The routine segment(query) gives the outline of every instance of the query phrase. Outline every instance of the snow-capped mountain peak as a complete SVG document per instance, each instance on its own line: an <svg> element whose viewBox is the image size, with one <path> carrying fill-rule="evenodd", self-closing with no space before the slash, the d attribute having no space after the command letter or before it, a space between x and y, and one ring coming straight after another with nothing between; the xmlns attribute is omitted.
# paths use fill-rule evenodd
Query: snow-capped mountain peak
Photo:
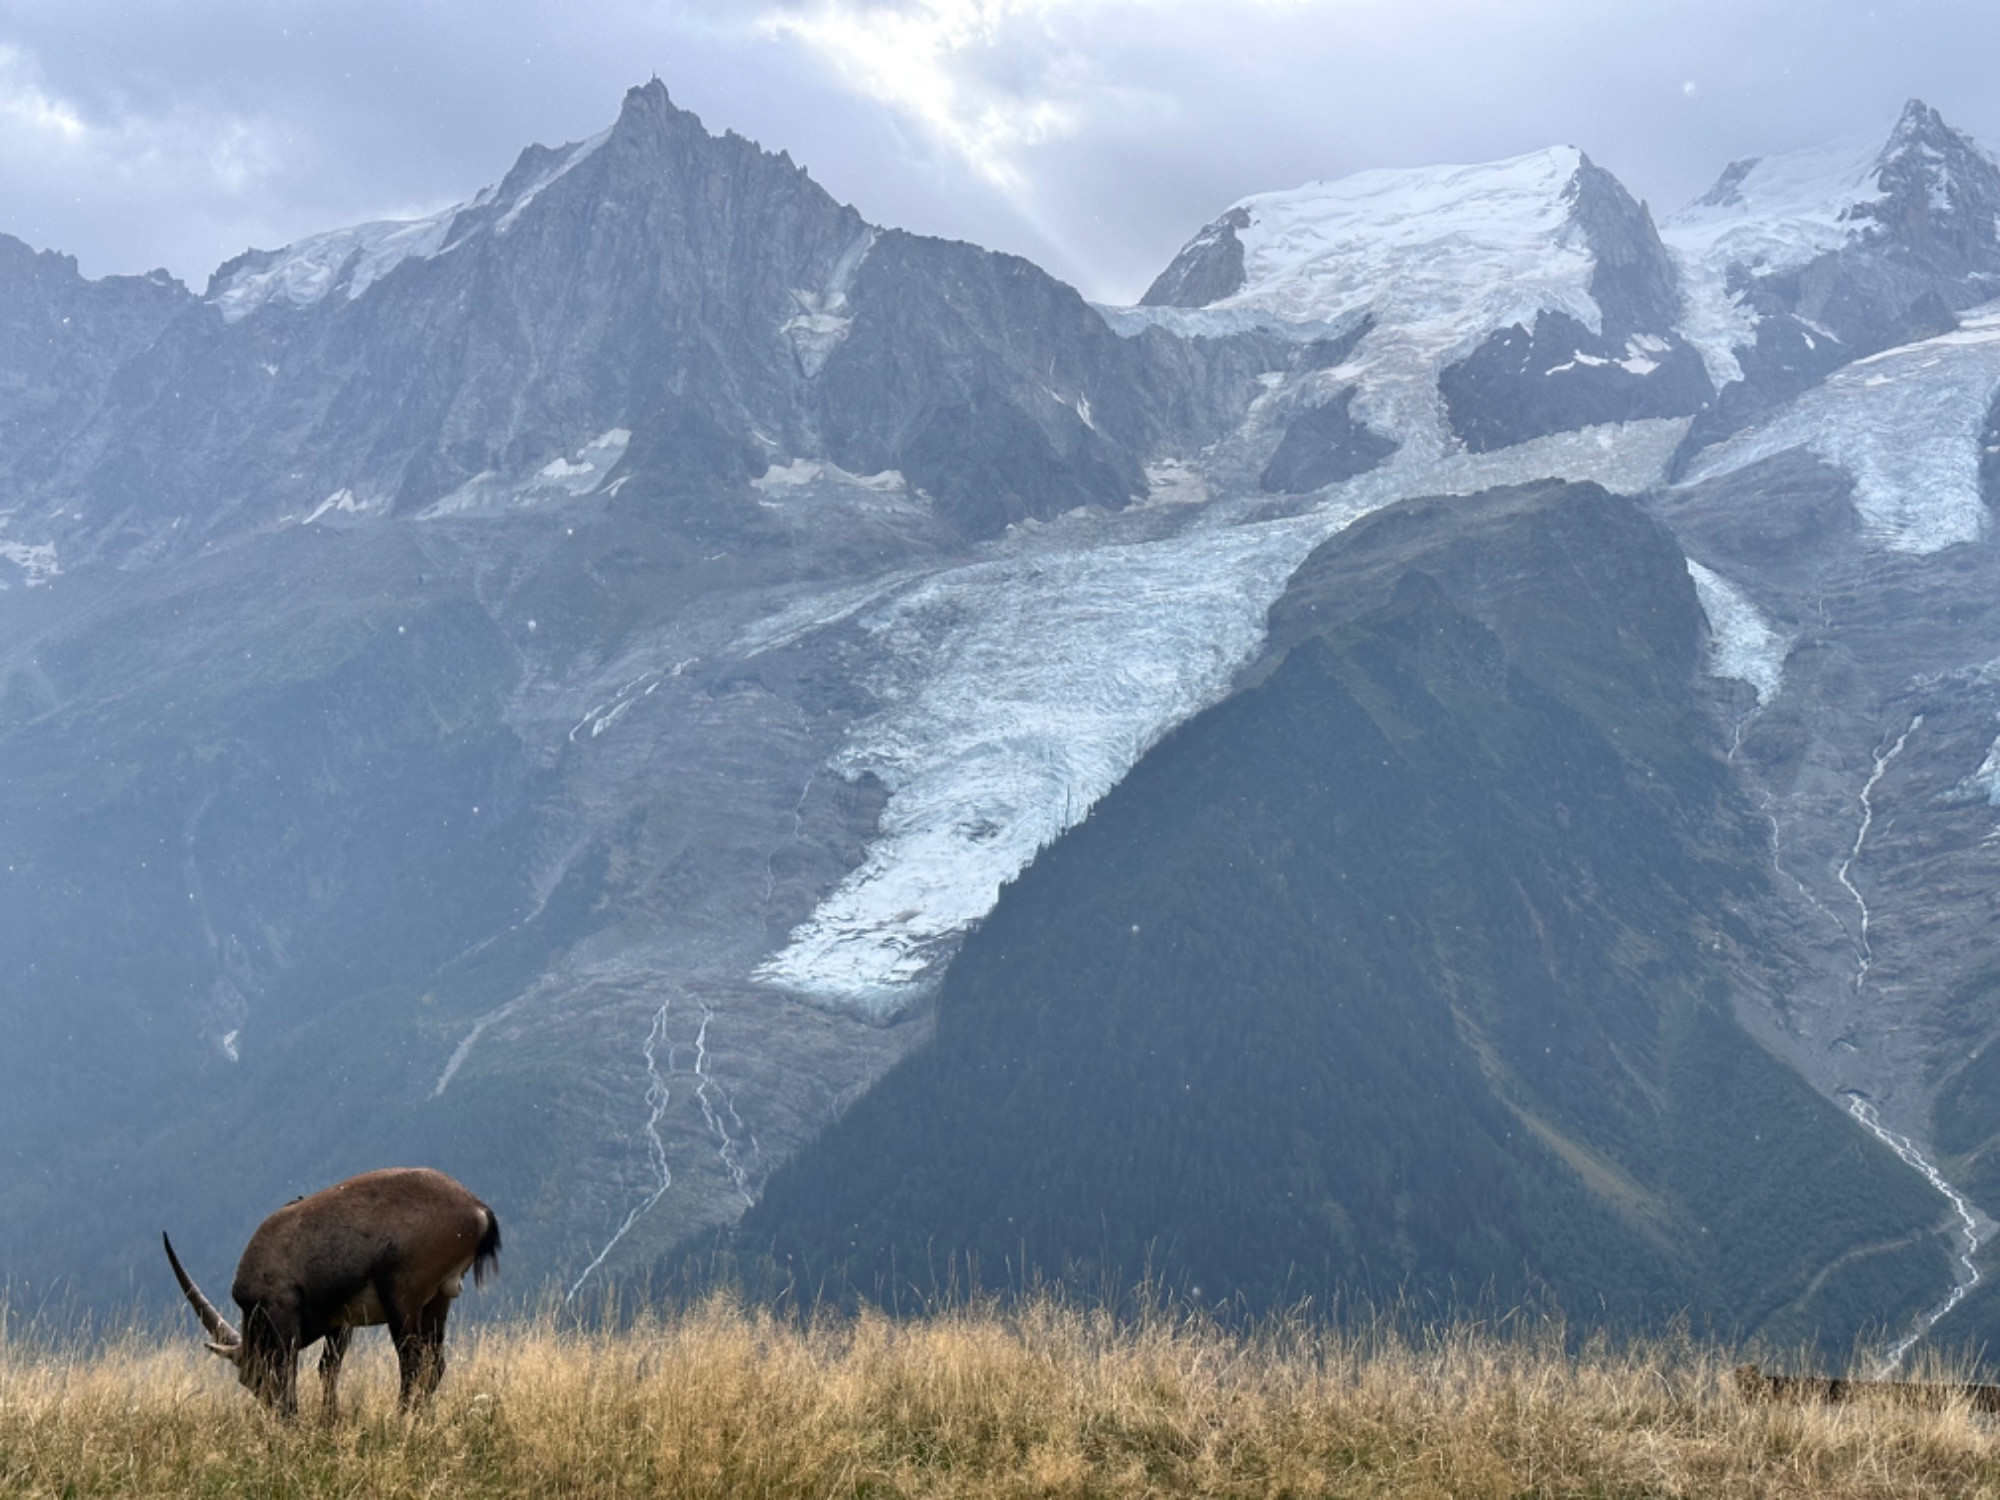
<svg viewBox="0 0 2000 1500"><path fill-rule="evenodd" d="M1854 138L1777 155L1733 161L1710 190L1663 223L1661 235L1680 263L1687 304L1685 328L1719 382L1743 378L1738 354L1756 342L1758 321L1771 313L1745 287L1762 278L1781 278L1821 258L1859 246L1892 247L1900 257L1944 276L1991 275L2000 268L2000 239L1994 223L2000 210L2000 168L1970 137L1946 124L1935 109L1911 99L1886 140ZM1809 325L1823 322L1812 307L1800 307ZM1991 291L1967 295L1957 305L1986 300Z"/></svg>
<svg viewBox="0 0 2000 1500"><path fill-rule="evenodd" d="M1204 290L1207 305L1251 308L1296 321L1332 321L1373 308L1386 321L1421 319L1469 336L1532 317L1542 308L1561 308L1596 329L1600 312L1588 293L1593 260L1570 220L1584 154L1566 145L1488 164L1373 170L1243 199L1202 231L1148 293L1145 302L1190 304ZM1240 264L1239 277L1224 292L1218 269L1232 259Z"/></svg>
<svg viewBox="0 0 2000 1500"><path fill-rule="evenodd" d="M1480 452L1608 421L1689 415L1712 391L1699 360L1674 332L1680 306L1672 265L1644 206L1576 147L1559 146L1492 163L1373 171L1243 199L1194 237L1146 294L1147 306L1204 309L1202 317L1369 330L1345 370L1353 385L1353 415L1384 439L1440 454L1457 444ZM1346 397L1314 387L1314 409Z"/></svg>
<svg viewBox="0 0 2000 1500"><path fill-rule="evenodd" d="M1854 218L1968 269L1991 260L1996 242L1996 214L2000 214L2000 164L1970 136L1948 125L1936 110L1914 99L1908 103L1877 160L1874 178L1878 195L1854 208Z"/></svg>
<svg viewBox="0 0 2000 1500"><path fill-rule="evenodd" d="M279 299L296 307L309 306L340 290L350 302L407 259L427 259L455 248L471 234L490 227L494 234L505 234L543 190L596 152L611 135L609 131L555 149L531 145L499 186L486 188L470 200L421 219L377 221L315 234L277 251L249 251L221 267L212 278L206 300L219 309L225 322L234 322Z"/></svg>
<svg viewBox="0 0 2000 1500"><path fill-rule="evenodd" d="M277 250L250 250L224 264L213 274L205 298L233 323L272 302L308 307L338 290L351 302L404 261L446 254L481 231L505 236L546 189L597 153L622 128L639 133L653 115L679 115L658 80L628 91L618 123L586 139L553 148L529 145L500 183L433 214L415 219L373 221L314 234Z"/></svg>

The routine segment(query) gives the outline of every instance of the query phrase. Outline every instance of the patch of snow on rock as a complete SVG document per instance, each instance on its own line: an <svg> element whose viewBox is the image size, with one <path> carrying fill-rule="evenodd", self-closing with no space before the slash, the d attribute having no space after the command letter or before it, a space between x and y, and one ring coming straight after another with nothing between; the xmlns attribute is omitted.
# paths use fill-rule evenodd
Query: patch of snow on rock
<svg viewBox="0 0 2000 1500"><path fill-rule="evenodd" d="M11 564L21 573L23 583L28 587L37 587L60 575L62 570L58 564L55 544L51 542L27 543L0 538L0 560Z"/></svg>
<svg viewBox="0 0 2000 1500"><path fill-rule="evenodd" d="M1774 629L1744 593L1731 582L1690 558L1686 564L1711 631L1710 671L1713 675L1742 681L1752 686L1760 705L1769 703L1778 693L1790 640Z"/></svg>
<svg viewBox="0 0 2000 1500"><path fill-rule="evenodd" d="M857 271L874 244L879 232L870 225L844 250L830 270L823 286L816 290L794 290L791 295L799 311L780 328L790 340L801 370L808 378L817 376L840 343L848 336L852 320L848 313L847 294Z"/></svg>
<svg viewBox="0 0 2000 1500"><path fill-rule="evenodd" d="M328 495L315 509L303 518L302 524L312 524L330 513L358 514L367 509L366 503L358 500L351 489L341 488Z"/></svg>
<svg viewBox="0 0 2000 1500"><path fill-rule="evenodd" d="M1988 408L2000 386L2000 302L1970 311L1957 331L1878 353L1845 366L1768 419L1708 451L1682 481L1689 484L1733 472L1777 453L1802 446L1855 479L1856 505L1867 533L1888 550L1924 554L1979 538L1986 514L1979 487L1979 445Z"/></svg>
<svg viewBox="0 0 2000 1500"><path fill-rule="evenodd" d="M597 491L625 454L633 435L629 429L614 427L591 439L572 455L558 455L528 477L509 479L494 471L481 471L421 513L425 519L518 510L580 497Z"/></svg>
<svg viewBox="0 0 2000 1500"><path fill-rule="evenodd" d="M1995 738L1978 769L1968 779L1972 788L1986 796L1989 805L2000 807L2000 738Z"/></svg>
<svg viewBox="0 0 2000 1500"><path fill-rule="evenodd" d="M568 147L539 175L519 191L508 209L493 226L495 235L505 235L540 193L591 156L609 139L612 130L608 128L596 135Z"/></svg>
<svg viewBox="0 0 2000 1500"><path fill-rule="evenodd" d="M753 487L765 492L795 489L822 480L882 492L900 491L906 487L906 479L900 470L888 470L866 475L853 474L828 461L800 458L783 465L772 465L764 475L752 481Z"/></svg>

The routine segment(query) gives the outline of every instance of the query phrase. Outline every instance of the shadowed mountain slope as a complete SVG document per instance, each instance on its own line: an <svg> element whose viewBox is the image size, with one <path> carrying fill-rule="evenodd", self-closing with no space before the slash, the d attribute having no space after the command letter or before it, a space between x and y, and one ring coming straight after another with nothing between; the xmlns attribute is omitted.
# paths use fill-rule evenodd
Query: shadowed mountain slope
<svg viewBox="0 0 2000 1500"><path fill-rule="evenodd" d="M743 1250L877 1294L971 1263L1001 1285L1036 1273L1128 1281L1147 1270L1266 1307L1303 1294L1512 1300L1534 1288L1628 1326L1687 1309L1726 1328L1843 1342L1945 1275L1929 1191L1750 1038L1733 1017L1730 964L1762 885L1755 827L1735 803L1694 697L1704 626L1680 554L1657 524L1593 486L1548 485L1390 507L1321 547L1273 611L1274 657L1262 678L1176 732L1007 890L946 977L934 1038L778 1174L739 1232Z"/></svg>

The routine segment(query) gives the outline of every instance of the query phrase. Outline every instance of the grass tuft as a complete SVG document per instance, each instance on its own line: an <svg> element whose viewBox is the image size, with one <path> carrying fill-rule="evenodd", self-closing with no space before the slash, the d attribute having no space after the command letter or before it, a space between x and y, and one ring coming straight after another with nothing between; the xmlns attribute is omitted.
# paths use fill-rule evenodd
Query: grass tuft
<svg viewBox="0 0 2000 1500"><path fill-rule="evenodd" d="M901 1322L878 1314L798 1323L717 1297L685 1314L590 1330L547 1315L475 1330L453 1342L447 1381L431 1409L408 1419L395 1414L393 1365L379 1334L356 1340L337 1419L319 1420L308 1376L306 1417L289 1426L263 1413L195 1343L133 1331L91 1344L0 1339L0 1495L63 1496L1232 1496L1755 1497L2000 1496L2000 1450L1995 1423L1958 1405L1810 1407L1746 1403L1737 1395L1729 1352L1680 1339L1570 1350L1559 1329L1335 1332L1284 1319L1245 1333L1178 1311L1128 1321L1052 1299L959 1309Z"/></svg>

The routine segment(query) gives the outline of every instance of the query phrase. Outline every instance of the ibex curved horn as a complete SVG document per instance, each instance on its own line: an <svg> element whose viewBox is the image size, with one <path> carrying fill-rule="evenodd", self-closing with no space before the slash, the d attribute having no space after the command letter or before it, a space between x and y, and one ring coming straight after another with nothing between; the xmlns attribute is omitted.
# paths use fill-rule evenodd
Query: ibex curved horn
<svg viewBox="0 0 2000 1500"><path fill-rule="evenodd" d="M242 1346L241 1334L205 1297L183 1268L167 1235L163 1232L162 1239L166 1254L177 1280L212 1341L211 1346L219 1353L229 1353Z"/></svg>

